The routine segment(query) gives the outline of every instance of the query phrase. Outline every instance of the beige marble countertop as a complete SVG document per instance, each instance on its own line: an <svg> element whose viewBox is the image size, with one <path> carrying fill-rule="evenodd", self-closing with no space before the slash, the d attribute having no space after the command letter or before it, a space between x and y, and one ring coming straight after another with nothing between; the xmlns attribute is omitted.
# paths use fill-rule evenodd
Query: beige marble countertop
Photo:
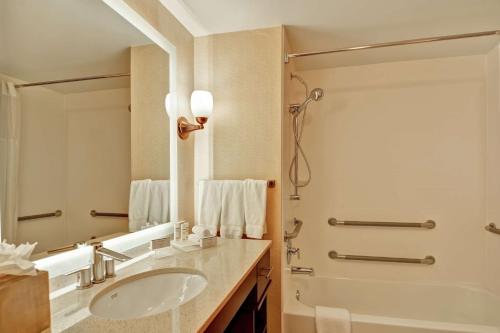
<svg viewBox="0 0 500 333"><path fill-rule="evenodd" d="M174 255L159 259L155 259L152 255L118 271L116 277L86 290L73 290L51 300L52 333L67 332L79 332L92 333L96 332L119 333L138 332L142 333L167 332L198 332L204 330L208 325L271 245L270 240L218 239L218 243L216 247L188 252L175 251ZM207 286L198 296L174 309L155 315L143 318L130 320L112 320L100 318L91 314L88 307L91 300L98 292L117 281L136 274L157 269L174 267L195 269L201 271L208 280Z"/></svg>

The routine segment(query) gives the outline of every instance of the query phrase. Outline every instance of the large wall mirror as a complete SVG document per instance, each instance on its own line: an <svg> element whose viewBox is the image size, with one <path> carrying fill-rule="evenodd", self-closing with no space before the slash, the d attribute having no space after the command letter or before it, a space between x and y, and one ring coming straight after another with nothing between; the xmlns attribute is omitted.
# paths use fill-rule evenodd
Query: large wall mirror
<svg viewBox="0 0 500 333"><path fill-rule="evenodd" d="M0 0L0 79L1 83L0 132L0 208L1 238L10 243L38 242L35 252L41 256L60 252L92 239L104 240L169 222L176 213L171 173L171 165L170 120L165 110L164 99L170 88L169 81L172 60L168 52L124 18L113 7L112 1L90 0Z"/></svg>

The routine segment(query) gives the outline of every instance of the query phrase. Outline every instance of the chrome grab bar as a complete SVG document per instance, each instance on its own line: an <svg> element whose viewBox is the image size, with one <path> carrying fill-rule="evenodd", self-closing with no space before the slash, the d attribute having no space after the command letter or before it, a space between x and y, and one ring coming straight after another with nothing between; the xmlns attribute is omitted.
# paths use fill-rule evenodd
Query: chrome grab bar
<svg viewBox="0 0 500 333"><path fill-rule="evenodd" d="M384 257L378 256L351 255L338 254L336 251L329 251L328 256L332 259L350 260L365 261L389 262L400 263L404 263L421 264L430 265L434 264L436 260L433 256L426 256L424 259L412 258Z"/></svg>
<svg viewBox="0 0 500 333"><path fill-rule="evenodd" d="M339 225L344 226L363 226L386 227L392 227L415 228L421 228L434 229L436 226L436 222L432 220L428 220L422 223L406 222L385 222L363 221L356 221L338 220L335 218L330 218L327 223L331 226L335 226Z"/></svg>
<svg viewBox="0 0 500 333"><path fill-rule="evenodd" d="M126 213L114 213L102 212L98 212L95 210L91 210L89 214L93 217L128 217L128 214Z"/></svg>
<svg viewBox="0 0 500 333"><path fill-rule="evenodd" d="M32 215L25 216L21 216L17 218L18 221L22 221L36 219L51 217L59 217L62 215L62 211L60 210L56 210L55 212L47 213Z"/></svg>
<svg viewBox="0 0 500 333"><path fill-rule="evenodd" d="M486 230L493 233L498 234L500 234L500 229L496 227L497 226L493 223L491 223L486 226L485 227Z"/></svg>

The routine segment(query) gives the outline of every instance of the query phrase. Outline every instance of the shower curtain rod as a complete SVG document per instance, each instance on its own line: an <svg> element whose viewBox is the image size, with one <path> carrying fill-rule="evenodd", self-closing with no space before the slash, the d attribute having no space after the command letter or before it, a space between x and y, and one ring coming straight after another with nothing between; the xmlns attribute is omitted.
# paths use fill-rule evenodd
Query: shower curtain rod
<svg viewBox="0 0 500 333"><path fill-rule="evenodd" d="M309 56L343 52L387 47L425 43L443 41L461 39L487 36L500 35L500 30L493 30L487 31L461 34L438 36L405 40L372 44L364 45L328 50L309 52L295 53L289 53L285 54L285 63L288 63L290 58L296 58Z"/></svg>
<svg viewBox="0 0 500 333"><path fill-rule="evenodd" d="M75 82L102 79L114 78L123 77L128 77L132 74L128 73L119 73L117 74L100 75L84 77L67 79L47 81L36 82L32 83L14 85L17 88L29 87L38 86L56 84L62 83Z"/></svg>

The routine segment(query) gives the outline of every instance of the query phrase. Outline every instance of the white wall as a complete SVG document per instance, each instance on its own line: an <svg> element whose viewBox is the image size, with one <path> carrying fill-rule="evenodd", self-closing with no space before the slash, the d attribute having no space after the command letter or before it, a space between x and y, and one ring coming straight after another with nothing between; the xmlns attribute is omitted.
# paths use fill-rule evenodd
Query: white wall
<svg viewBox="0 0 500 333"><path fill-rule="evenodd" d="M130 181L130 114L127 109L130 102L130 88L103 90L69 94L62 94L44 87L21 88L22 125L20 149L19 198L19 216L51 212L59 209L63 211L63 216L18 222L17 242L38 242L35 252L40 252L76 242L86 240L93 236L107 235L128 230L128 220L121 218L93 218L88 214L91 209L114 212L128 212L128 197ZM18 82L18 80L0 74L0 77Z"/></svg>
<svg viewBox="0 0 500 333"><path fill-rule="evenodd" d="M301 259L293 258L293 265L313 266L318 275L358 278L389 279L454 283L481 284L483 275L482 261L484 232L485 130L486 95L485 56L468 56L337 68L299 72L308 83L310 88L321 87L326 91L322 101L310 104L304 131L303 147L309 158L312 170L312 183L301 191L302 199L296 202L285 200L288 221L294 216L304 220L302 232L293 245L301 248ZM327 222L329 217L348 220L407 221L422 222L430 218L437 222L437 229L431 230L342 227L330 227ZM432 266L380 263L335 261L328 258L329 250L352 254L422 258L433 254L438 262ZM292 102L304 100L302 86L294 82L295 94ZM285 150L285 169L291 159L289 150ZM287 137L291 147L291 135Z"/></svg>
<svg viewBox="0 0 500 333"><path fill-rule="evenodd" d="M65 95L67 150L67 205L66 216L68 223L68 243L88 240L93 236L101 236L128 231L128 218L91 217L89 213L92 209L105 212L128 213L129 186L131 177L131 148L130 115L128 108L130 101L130 89L125 88L69 94Z"/></svg>
<svg viewBox="0 0 500 333"><path fill-rule="evenodd" d="M19 89L21 96L22 123L21 128L19 177L19 216L29 215L52 212L56 210L62 210L64 214L60 217L55 217L18 222L17 243L38 241L37 252L64 245L67 237L66 212L66 188L67 184L66 171L66 120L64 108L64 95L42 87Z"/></svg>

